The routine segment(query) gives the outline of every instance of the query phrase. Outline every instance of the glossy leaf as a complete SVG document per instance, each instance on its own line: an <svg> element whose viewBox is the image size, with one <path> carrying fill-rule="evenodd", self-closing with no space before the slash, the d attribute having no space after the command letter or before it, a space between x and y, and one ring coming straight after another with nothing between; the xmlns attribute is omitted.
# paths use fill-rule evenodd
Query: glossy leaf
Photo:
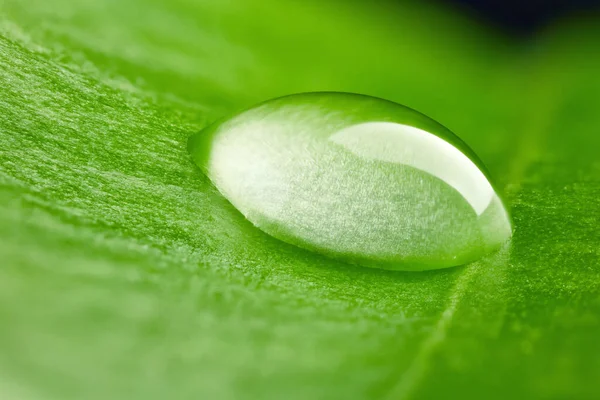
<svg viewBox="0 0 600 400"><path fill-rule="evenodd" d="M0 258L0 392L8 399L159 398L494 398L594 398L599 396L600 273L598 264L600 169L597 159L600 85L597 45L600 33L594 25L566 24L548 31L534 46L514 52L508 43L446 11L425 5L382 6L308 2L254 1L207 2L175 1L4 0L0 5ZM494 256L463 267L415 274L353 267L280 242L254 228L203 178L186 154L186 138L219 117L275 96L314 90L351 91L386 98L420 110L454 130L480 155L505 193L516 226L511 247Z"/></svg>

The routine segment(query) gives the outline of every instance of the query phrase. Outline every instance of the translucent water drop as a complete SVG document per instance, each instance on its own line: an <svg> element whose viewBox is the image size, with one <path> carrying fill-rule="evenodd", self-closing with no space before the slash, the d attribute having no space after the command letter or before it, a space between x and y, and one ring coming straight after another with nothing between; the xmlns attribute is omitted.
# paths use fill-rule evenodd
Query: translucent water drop
<svg viewBox="0 0 600 400"><path fill-rule="evenodd" d="M254 225L280 240L329 256L365 266L398 270L422 270L448 267L471 262L496 249L511 236L511 227L508 215L483 166L474 153L448 129L420 113L395 103L372 97L346 93L308 93L288 96L268 101L213 125L190 138L188 146L193 159L225 197Z"/></svg>

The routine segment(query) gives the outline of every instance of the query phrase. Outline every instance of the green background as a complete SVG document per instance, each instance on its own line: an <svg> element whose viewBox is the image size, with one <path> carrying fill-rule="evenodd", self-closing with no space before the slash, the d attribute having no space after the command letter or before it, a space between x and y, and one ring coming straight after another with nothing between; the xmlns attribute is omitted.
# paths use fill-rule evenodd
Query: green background
<svg viewBox="0 0 600 400"><path fill-rule="evenodd" d="M0 0L0 397L4 399L200 399L499 398L590 399L600 397L600 61L598 20L582 16L555 24L526 43L515 44L451 11L427 3L331 2L256 0L196 1L188 0ZM274 96L313 90L342 90L382 97L413 107L451 128L479 153L505 196L516 226L512 243L497 254L473 264L448 270L414 273L371 270L332 261L275 240L252 227L210 185L186 155L186 137L222 116Z"/></svg>

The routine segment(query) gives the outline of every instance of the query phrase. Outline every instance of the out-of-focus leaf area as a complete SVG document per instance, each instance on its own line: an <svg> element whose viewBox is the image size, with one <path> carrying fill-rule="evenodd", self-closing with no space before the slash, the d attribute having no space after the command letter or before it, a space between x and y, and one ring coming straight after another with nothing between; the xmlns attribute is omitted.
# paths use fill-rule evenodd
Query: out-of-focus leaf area
<svg viewBox="0 0 600 400"><path fill-rule="evenodd" d="M0 13L0 399L428 399L432 398L593 399L600 398L600 51L600 24L593 17L574 17L551 26L526 43L516 43L454 11L429 2L363 2L251 0L204 1L178 0L1 0ZM347 266L278 241L253 228L208 182L185 154L186 138L215 119L276 95L319 90L349 91L387 98L420 110L451 128L483 158L511 210L515 228L512 243L500 252L474 264L448 270L412 274Z"/></svg>

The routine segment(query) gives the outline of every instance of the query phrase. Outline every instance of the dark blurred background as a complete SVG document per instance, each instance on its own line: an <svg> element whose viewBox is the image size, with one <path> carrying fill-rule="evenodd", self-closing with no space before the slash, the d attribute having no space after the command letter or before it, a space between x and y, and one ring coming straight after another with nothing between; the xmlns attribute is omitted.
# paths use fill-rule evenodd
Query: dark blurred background
<svg viewBox="0 0 600 400"><path fill-rule="evenodd" d="M579 15L583 13L596 12L600 11L600 0L440 0L444 2L454 4L487 23L496 27L511 35L524 37L532 35L546 25L551 23L557 18L572 14Z"/></svg>

